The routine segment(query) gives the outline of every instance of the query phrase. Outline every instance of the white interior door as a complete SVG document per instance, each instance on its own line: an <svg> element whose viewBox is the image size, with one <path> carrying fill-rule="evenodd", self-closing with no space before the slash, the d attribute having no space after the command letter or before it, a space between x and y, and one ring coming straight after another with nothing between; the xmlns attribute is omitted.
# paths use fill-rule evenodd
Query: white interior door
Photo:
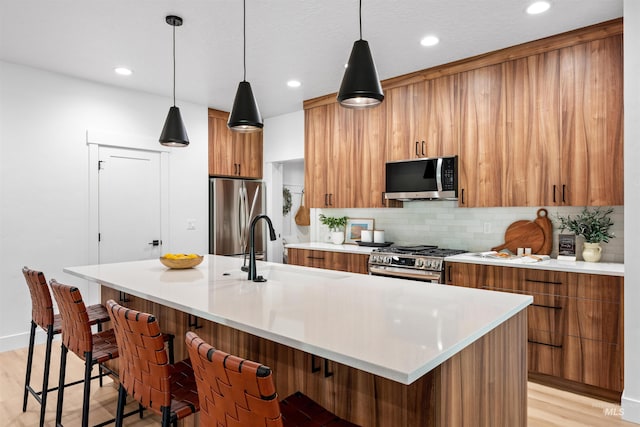
<svg viewBox="0 0 640 427"><path fill-rule="evenodd" d="M147 259L158 257L162 252L161 219L161 192L160 153L148 151L99 146L98 197L99 246L98 253L99 263L106 263Z"/></svg>

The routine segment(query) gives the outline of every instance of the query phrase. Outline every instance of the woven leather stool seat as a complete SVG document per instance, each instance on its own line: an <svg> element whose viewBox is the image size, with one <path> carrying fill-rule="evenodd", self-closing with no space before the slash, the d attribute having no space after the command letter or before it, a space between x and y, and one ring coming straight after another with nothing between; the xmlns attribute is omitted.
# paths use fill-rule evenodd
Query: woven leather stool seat
<svg viewBox="0 0 640 427"><path fill-rule="evenodd" d="M127 393L146 408L162 416L162 425L166 426L198 411L200 407L194 375L189 359L171 365L164 344L164 340L157 321L154 316L121 306L111 299L105 303L111 319L120 351L120 382L116 420L116 426L121 426L124 407Z"/></svg>
<svg viewBox="0 0 640 427"><path fill-rule="evenodd" d="M203 426L229 427L233 426L264 427L288 426L293 427L358 427L338 417L300 392L295 393L280 404L278 401L271 369L258 363L237 357L215 349L192 332L187 332L185 339L195 374L201 406L200 419Z"/></svg>
<svg viewBox="0 0 640 427"><path fill-rule="evenodd" d="M89 315L78 288L59 283L51 279L50 285L59 308L62 321L62 348L56 418L56 425L61 425L63 404L67 354L69 349L85 362L84 388L83 399L82 426L88 427L89 400L91 379L91 371L93 366L118 357L118 348L114 336L113 330L103 331L94 334L91 330L91 323L89 319Z"/></svg>
<svg viewBox="0 0 640 427"><path fill-rule="evenodd" d="M32 304L32 315L31 326L23 402L23 412L27 410L28 395L32 394L41 405L40 420L39 425L43 427L48 393L57 389L57 387L49 388L49 378L51 354L51 347L54 335L62 333L62 319L60 314L54 314L51 294L44 275L41 271L34 270L24 267L22 271L30 292ZM36 329L38 326L47 332L43 381L42 391L35 391L30 384L33 361L33 355ZM100 331L102 322L109 321L108 313L102 305L97 304L87 307L87 312L90 325L97 324ZM81 380L66 384L65 386L81 383Z"/></svg>

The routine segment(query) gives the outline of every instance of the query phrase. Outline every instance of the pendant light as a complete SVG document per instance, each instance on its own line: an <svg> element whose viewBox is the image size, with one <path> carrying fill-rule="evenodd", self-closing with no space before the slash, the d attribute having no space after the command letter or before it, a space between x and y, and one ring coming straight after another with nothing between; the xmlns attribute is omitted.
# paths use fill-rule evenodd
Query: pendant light
<svg viewBox="0 0 640 427"><path fill-rule="evenodd" d="M338 94L337 99L342 106L348 108L370 108L378 105L383 101L384 96L374 61L372 57L368 42L362 39L362 19L361 15L362 7L362 0L359 1L359 15L360 39L354 42L350 57L347 66Z"/></svg>
<svg viewBox="0 0 640 427"><path fill-rule="evenodd" d="M170 109L166 118L165 122L159 141L163 146L178 147L185 147L189 145L189 141L179 108L175 104L175 63L175 26L181 26L183 22L181 17L170 15L166 17L166 22L173 27L173 105Z"/></svg>
<svg viewBox="0 0 640 427"><path fill-rule="evenodd" d="M262 130L263 126L263 121L256 101L252 91L250 83L246 81L246 0L243 0L243 63L244 71L243 80L239 84L234 101L233 107L227 123L229 129L233 131L246 133L251 132L258 132Z"/></svg>

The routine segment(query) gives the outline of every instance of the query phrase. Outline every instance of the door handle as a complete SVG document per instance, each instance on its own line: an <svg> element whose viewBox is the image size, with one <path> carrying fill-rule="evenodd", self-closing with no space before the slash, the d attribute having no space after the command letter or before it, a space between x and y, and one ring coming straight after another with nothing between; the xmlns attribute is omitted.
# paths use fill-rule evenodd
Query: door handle
<svg viewBox="0 0 640 427"><path fill-rule="evenodd" d="M420 157L419 148L419 141L416 141L415 144L415 153L417 157Z"/></svg>
<svg viewBox="0 0 640 427"><path fill-rule="evenodd" d="M426 156L425 151L425 142L423 139L422 144L422 156Z"/></svg>
<svg viewBox="0 0 640 427"><path fill-rule="evenodd" d="M553 203L556 203L556 185L553 185Z"/></svg>
<svg viewBox="0 0 640 427"><path fill-rule="evenodd" d="M148 243L148 245L151 245L155 247L155 246L159 246L162 245L162 241L160 240L153 240L153 241Z"/></svg>

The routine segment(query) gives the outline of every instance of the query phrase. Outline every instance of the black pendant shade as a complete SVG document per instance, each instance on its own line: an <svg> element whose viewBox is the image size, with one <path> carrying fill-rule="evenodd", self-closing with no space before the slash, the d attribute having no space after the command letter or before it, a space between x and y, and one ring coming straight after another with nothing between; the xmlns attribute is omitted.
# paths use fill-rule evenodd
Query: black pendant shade
<svg viewBox="0 0 640 427"><path fill-rule="evenodd" d="M169 111L159 140L162 145L174 147L185 147L189 145L189 141L184 123L182 119L180 111L178 107L172 106Z"/></svg>
<svg viewBox="0 0 640 427"><path fill-rule="evenodd" d="M349 108L367 108L375 106L383 102L384 96L375 64L372 57L368 42L361 39L354 42L350 57L348 63L340 88L337 99L342 106Z"/></svg>
<svg viewBox="0 0 640 427"><path fill-rule="evenodd" d="M167 23L173 27L173 105L170 109L166 118L164 126L160 136L159 141L163 146L178 147L185 147L189 145L189 141L184 123L179 109L175 104L175 27L183 24L182 18L172 15L170 15L165 18Z"/></svg>
<svg viewBox="0 0 640 427"><path fill-rule="evenodd" d="M250 83L246 81L246 0L243 0L243 70L244 68L243 80L239 84L227 125L230 130L245 133L262 131L263 125L263 121L255 98L252 91Z"/></svg>
<svg viewBox="0 0 640 427"><path fill-rule="evenodd" d="M231 113L228 120L228 126L232 131L243 132L259 132L263 127L263 121L256 101L252 91L250 83L246 81L241 81L238 86Z"/></svg>

